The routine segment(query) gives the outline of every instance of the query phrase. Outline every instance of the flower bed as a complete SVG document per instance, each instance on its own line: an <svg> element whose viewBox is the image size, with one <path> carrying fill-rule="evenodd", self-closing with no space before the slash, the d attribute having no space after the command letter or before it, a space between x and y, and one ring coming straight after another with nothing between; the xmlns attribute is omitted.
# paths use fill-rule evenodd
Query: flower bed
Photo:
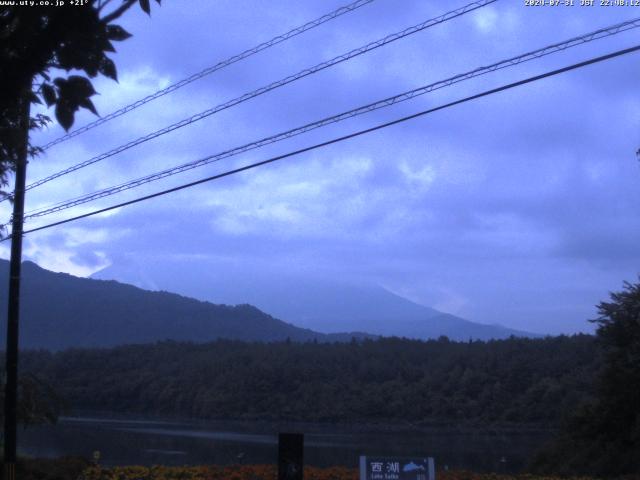
<svg viewBox="0 0 640 480"><path fill-rule="evenodd" d="M277 468L272 465L249 465L247 466L209 466L175 467L154 466L150 467L134 466L109 468L93 467L86 470L84 474L84 480L275 480L277 476ZM436 474L438 480L560 480L559 477L549 477L526 474L518 475L484 474L461 471L443 471ZM305 467L304 474L305 480L359 480L359 474L357 468L335 467L323 468ZM576 477L571 480L594 480L584 477Z"/></svg>
<svg viewBox="0 0 640 480"><path fill-rule="evenodd" d="M277 468L273 465L250 465L248 466L209 466L175 467L155 466L151 467L133 466L108 468L92 467L86 470L84 474L84 480L269 480L277 478ZM359 480L357 469L342 467L318 468L305 466L304 475L305 480Z"/></svg>

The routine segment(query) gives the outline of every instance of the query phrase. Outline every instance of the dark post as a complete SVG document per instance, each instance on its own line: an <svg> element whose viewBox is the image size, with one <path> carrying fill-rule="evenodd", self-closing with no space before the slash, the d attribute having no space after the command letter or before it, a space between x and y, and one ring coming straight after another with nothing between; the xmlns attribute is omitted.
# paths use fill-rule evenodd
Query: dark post
<svg viewBox="0 0 640 480"><path fill-rule="evenodd" d="M280 433L278 439L278 480L303 480L303 461L304 435L296 433Z"/></svg>
<svg viewBox="0 0 640 480"><path fill-rule="evenodd" d="M30 112L30 104L28 95L23 95L21 103L21 126L25 136L15 166L15 179L11 242L10 271L8 301L6 362L6 375L4 417L4 446L5 480L15 480L15 474L17 434L17 401L19 310L23 225L28 141Z"/></svg>

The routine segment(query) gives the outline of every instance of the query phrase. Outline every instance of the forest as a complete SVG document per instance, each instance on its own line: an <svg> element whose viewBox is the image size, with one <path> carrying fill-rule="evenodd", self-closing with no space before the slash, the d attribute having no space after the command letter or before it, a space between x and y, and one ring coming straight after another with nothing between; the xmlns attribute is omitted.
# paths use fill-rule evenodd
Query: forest
<svg viewBox="0 0 640 480"><path fill-rule="evenodd" d="M104 349L70 349L54 353L44 350L24 352L21 357L22 370L51 384L68 408L211 419L253 419L322 422L394 422L406 425L527 425L546 428L558 425L565 413L592 397L593 381L600 363L594 336L577 335L531 339L515 338L485 342L453 342L444 337L430 341L389 338L338 343L295 342L257 343L223 340L202 344L169 341Z"/></svg>

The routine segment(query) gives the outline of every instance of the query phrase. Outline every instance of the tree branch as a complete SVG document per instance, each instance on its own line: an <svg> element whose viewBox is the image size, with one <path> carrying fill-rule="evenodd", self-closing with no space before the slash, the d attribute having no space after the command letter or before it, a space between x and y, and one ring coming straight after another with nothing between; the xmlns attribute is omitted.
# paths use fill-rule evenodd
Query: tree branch
<svg viewBox="0 0 640 480"><path fill-rule="evenodd" d="M103 23L107 24L118 18L128 10L138 0L125 0L123 4L118 8L112 12L101 19Z"/></svg>
<svg viewBox="0 0 640 480"><path fill-rule="evenodd" d="M100 13L108 4L112 2L112 0L99 0L99 2L97 8Z"/></svg>

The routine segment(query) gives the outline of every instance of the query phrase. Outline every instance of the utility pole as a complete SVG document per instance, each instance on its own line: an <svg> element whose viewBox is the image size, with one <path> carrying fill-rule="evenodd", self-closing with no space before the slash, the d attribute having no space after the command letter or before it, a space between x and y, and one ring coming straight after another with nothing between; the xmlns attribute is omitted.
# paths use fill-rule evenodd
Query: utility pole
<svg viewBox="0 0 640 480"><path fill-rule="evenodd" d="M18 127L23 136L21 146L16 159L11 241L10 270L8 302L6 361L6 374L4 416L4 444L5 480L16 480L17 416L18 370L18 352L21 274L22 245L27 161L28 151L30 113L30 102L28 92L24 92L20 101L20 123Z"/></svg>

